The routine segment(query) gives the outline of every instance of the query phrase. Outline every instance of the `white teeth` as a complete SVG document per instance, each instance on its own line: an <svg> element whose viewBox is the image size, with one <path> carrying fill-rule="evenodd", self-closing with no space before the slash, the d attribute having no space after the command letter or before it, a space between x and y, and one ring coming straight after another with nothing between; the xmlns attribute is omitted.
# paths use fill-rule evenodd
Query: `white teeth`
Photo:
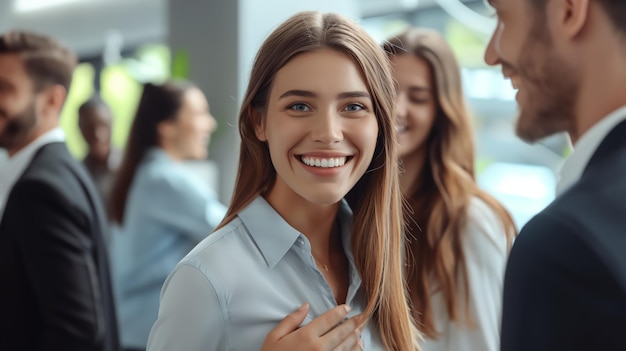
<svg viewBox="0 0 626 351"><path fill-rule="evenodd" d="M517 90L518 89L519 89L518 81L517 78L515 78L511 77L510 80L513 88Z"/></svg>
<svg viewBox="0 0 626 351"><path fill-rule="evenodd" d="M315 167L328 168L340 167L344 165L346 161L347 157L327 158L316 158L312 157L302 156L301 158L302 162L309 166Z"/></svg>

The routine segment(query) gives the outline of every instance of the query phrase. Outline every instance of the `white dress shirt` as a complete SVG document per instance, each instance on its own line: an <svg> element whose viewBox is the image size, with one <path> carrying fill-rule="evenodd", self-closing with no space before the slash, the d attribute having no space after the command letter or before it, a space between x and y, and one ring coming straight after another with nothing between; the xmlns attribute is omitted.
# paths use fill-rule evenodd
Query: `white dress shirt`
<svg viewBox="0 0 626 351"><path fill-rule="evenodd" d="M589 129L579 140L575 146L573 151L563 164L560 171L560 178L557 184L556 196L558 196L564 192L579 180L583 173L588 163L598 147L604 139L614 127L622 121L626 119L626 106L623 106L598 122Z"/></svg>
<svg viewBox="0 0 626 351"><path fill-rule="evenodd" d="M317 267L312 255L309 241L306 237L288 224L266 201L263 197L259 196L244 209L228 224L206 238L183 259L168 278L163 287L158 318L151 331L147 349L151 351L224 351L233 350L246 351L259 350L268 333L285 317L304 303L309 303L310 309L303 325L337 305L332 290ZM356 270L349 248L352 213L346 202L342 200L342 205L337 216L347 257L350 265L349 285L346 302L351 308L349 318L363 311L365 304L360 275ZM363 329L361 336L365 350L383 350L378 331L371 323Z"/></svg>
<svg viewBox="0 0 626 351"><path fill-rule="evenodd" d="M468 209L468 222L461 237L469 290L469 313L473 326L468 325L465 321L466 301L460 290L457 295L457 309L461 317L459 322L454 322L450 320L447 309L447 304L441 291L434 292L431 297L435 325L440 335L437 340L425 339L421 346L423 351L498 351L500 346L500 329L503 281L505 268L508 255L507 242L504 228L499 216L484 202L477 198L473 198ZM458 279L458 286L462 288L463 279Z"/></svg>
<svg viewBox="0 0 626 351"><path fill-rule="evenodd" d="M58 127L45 133L12 156L0 160L0 219L1 219L9 194L15 183L26 169L37 151L43 146L55 142L61 142L65 141L65 135L62 129Z"/></svg>

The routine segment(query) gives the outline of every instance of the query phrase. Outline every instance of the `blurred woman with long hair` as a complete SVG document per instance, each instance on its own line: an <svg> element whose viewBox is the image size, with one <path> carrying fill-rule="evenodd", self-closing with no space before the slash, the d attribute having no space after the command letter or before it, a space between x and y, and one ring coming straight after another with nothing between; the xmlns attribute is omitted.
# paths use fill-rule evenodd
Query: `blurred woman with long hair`
<svg viewBox="0 0 626 351"><path fill-rule="evenodd" d="M390 59L398 90L396 103L398 140L402 164L400 186L409 206L406 216L407 230L407 279L414 317L426 339L422 346L425 351L495 351L499 349L499 333L502 285L508 252L516 231L512 218L502 205L478 187L475 179L473 134L470 115L464 101L460 68L450 47L442 36L435 30L412 28L385 42L384 48Z"/></svg>
<svg viewBox="0 0 626 351"><path fill-rule="evenodd" d="M226 209L218 200L213 190L184 164L184 160L204 160L207 156L209 139L216 128L216 121L210 113L206 98L200 89L189 81L169 81L162 84L145 84L128 140L123 159L113 185L109 213L117 228L111 252L122 344L126 350L145 350L150 330L157 318L160 289L168 275L178 262L199 242L212 232L224 217Z"/></svg>

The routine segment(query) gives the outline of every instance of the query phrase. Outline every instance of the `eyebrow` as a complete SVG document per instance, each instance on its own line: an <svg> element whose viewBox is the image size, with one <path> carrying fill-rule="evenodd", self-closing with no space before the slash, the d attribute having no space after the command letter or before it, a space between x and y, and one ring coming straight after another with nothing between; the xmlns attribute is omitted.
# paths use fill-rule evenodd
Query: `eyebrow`
<svg viewBox="0 0 626 351"><path fill-rule="evenodd" d="M288 97L292 96L305 97L311 97L313 98L319 96L315 93L310 91L302 90L289 90L281 95L278 100ZM352 91L350 92L344 92L337 95L337 98L341 99L350 98L362 97L372 99L369 93L362 91Z"/></svg>
<svg viewBox="0 0 626 351"><path fill-rule="evenodd" d="M410 86L409 89L410 92L431 92L431 89L427 87L421 86Z"/></svg>

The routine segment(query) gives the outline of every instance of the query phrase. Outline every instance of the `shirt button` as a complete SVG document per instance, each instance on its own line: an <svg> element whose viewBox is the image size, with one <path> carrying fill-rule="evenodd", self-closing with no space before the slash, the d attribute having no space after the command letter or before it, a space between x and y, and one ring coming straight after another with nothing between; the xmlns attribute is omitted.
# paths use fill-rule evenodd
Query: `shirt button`
<svg viewBox="0 0 626 351"><path fill-rule="evenodd" d="M304 244L304 239L302 238L298 238L297 242L299 246L303 246Z"/></svg>

